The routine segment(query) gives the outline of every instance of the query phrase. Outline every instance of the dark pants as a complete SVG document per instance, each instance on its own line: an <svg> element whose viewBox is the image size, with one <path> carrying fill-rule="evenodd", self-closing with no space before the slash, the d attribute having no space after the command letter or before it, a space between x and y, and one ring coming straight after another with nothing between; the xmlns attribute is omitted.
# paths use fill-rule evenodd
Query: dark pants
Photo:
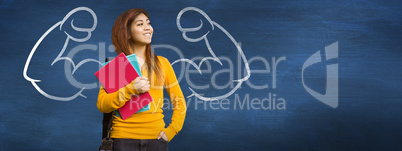
<svg viewBox="0 0 402 151"><path fill-rule="evenodd" d="M164 140L162 138L158 140L156 139L114 139L113 144L113 151L168 151L168 142Z"/></svg>

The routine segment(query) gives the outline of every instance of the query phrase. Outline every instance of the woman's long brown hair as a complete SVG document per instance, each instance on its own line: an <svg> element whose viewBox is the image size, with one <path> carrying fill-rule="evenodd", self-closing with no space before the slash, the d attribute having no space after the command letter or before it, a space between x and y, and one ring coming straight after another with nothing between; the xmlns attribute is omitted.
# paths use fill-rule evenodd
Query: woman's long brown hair
<svg viewBox="0 0 402 151"><path fill-rule="evenodd" d="M130 44L130 43L128 39L129 35L131 32L131 25L135 19L138 15L143 14L149 18L149 15L144 9L138 8L134 9L130 9L120 15L116 20L113 26L112 31L112 41L116 53L119 54L123 51L125 55L130 55L131 53L129 48ZM157 56L152 52L151 45L147 43L146 47L145 58L145 63L148 70L147 69L148 77L150 80L150 82L153 81L151 76L153 71L154 72L155 72L156 77L156 81L160 81L160 78L163 78L162 73L160 65L160 63Z"/></svg>

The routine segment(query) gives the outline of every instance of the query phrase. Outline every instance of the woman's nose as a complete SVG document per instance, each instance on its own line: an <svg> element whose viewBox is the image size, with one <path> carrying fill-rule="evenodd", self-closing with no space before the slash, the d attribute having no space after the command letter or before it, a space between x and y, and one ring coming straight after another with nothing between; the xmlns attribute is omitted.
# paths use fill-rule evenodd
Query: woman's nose
<svg viewBox="0 0 402 151"><path fill-rule="evenodd" d="M150 30L150 25L146 24L144 28L144 30Z"/></svg>

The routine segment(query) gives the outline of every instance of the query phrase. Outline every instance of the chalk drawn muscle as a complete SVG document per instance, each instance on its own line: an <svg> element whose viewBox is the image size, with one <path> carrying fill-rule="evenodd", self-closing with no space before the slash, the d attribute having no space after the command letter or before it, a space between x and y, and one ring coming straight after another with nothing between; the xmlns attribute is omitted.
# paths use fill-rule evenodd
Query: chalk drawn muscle
<svg viewBox="0 0 402 151"><path fill-rule="evenodd" d="M216 29L222 31L230 40L236 48L244 64L246 72L245 76L239 79L232 81L237 83L234 88L225 94L219 96L215 96L207 97L201 95L191 88L188 89L193 93L187 97L191 97L194 96L202 100L207 101L217 100L225 98L233 94L236 90L240 88L241 84L245 81L249 79L250 73L249 65L245 56L238 42L234 39L232 35L216 22L211 19L206 13L199 9L195 7L186 7L180 11L177 17L176 21L178 29L182 32L182 35L185 40L189 42L195 42L204 41L207 48L211 55L211 57L206 57L201 60L198 65L191 60L186 58L182 58L177 60L172 63L172 65L179 62L185 62L190 64L197 69L200 74L202 74L200 68L203 63L207 60L217 61L221 66L223 65L221 61L215 54L211 47L208 39L208 35L211 31L209 31L201 36L197 38L191 38L187 36L187 33L196 31L200 30L203 25L202 19L200 22L200 26L191 28L183 28L180 23L180 20L183 14L189 11L194 11L202 15L208 22L212 26L212 32Z"/></svg>
<svg viewBox="0 0 402 151"><path fill-rule="evenodd" d="M67 57L62 57L70 40L77 42L84 42L91 38L91 34L95 29L97 25L97 19L96 15L90 8L84 7L79 7L72 10L60 21L55 24L46 31L40 38L36 43L32 49L28 57L24 67L23 74L24 78L32 83L36 90L46 97L50 99L62 101L69 101L74 99L80 96L86 98L82 93L85 87L81 88L78 92L71 96L67 97L60 97L49 94L44 91L39 87L37 83L42 81L41 80L30 78L27 74L28 68L31 62L33 56L38 47L46 37L58 27L61 32L63 24L70 18L70 16L79 11L85 11L91 14L93 18L93 24L91 28L84 28L76 27L73 22L73 19L70 24L75 31L87 33L87 36L83 38L77 38L64 31L65 35L67 36L64 45L62 49L58 55L50 65L53 66L56 62L64 60L68 61L72 64L73 68L72 74L82 65L88 62L95 62L99 63L99 61L92 59L85 59L76 64L75 64L71 58Z"/></svg>

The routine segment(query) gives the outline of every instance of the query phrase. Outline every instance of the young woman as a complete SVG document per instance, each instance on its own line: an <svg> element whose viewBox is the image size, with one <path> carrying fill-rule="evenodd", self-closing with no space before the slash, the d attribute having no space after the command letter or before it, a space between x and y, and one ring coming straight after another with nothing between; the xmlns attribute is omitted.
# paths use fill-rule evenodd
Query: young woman
<svg viewBox="0 0 402 151"><path fill-rule="evenodd" d="M176 76L170 63L166 58L156 55L152 52L150 43L153 35L153 29L150 22L148 13L143 9L136 9L127 10L117 18L112 29L112 42L115 48L116 54L123 52L126 56L135 53L139 61L141 68L142 77L138 77L126 86L113 93L108 94L102 86L100 89L97 104L98 109L104 113L109 113L122 107L126 102L130 100L131 96L147 92L152 96L153 100L150 104L150 110L134 114L125 120L114 115L111 136L114 140L113 147L113 151L144 150L168 150L167 144L182 128L185 119L186 111L186 104L180 87L177 81ZM165 88L170 96L173 107L173 114L171 122L167 128L165 128L165 123L163 119L163 88Z"/></svg>

